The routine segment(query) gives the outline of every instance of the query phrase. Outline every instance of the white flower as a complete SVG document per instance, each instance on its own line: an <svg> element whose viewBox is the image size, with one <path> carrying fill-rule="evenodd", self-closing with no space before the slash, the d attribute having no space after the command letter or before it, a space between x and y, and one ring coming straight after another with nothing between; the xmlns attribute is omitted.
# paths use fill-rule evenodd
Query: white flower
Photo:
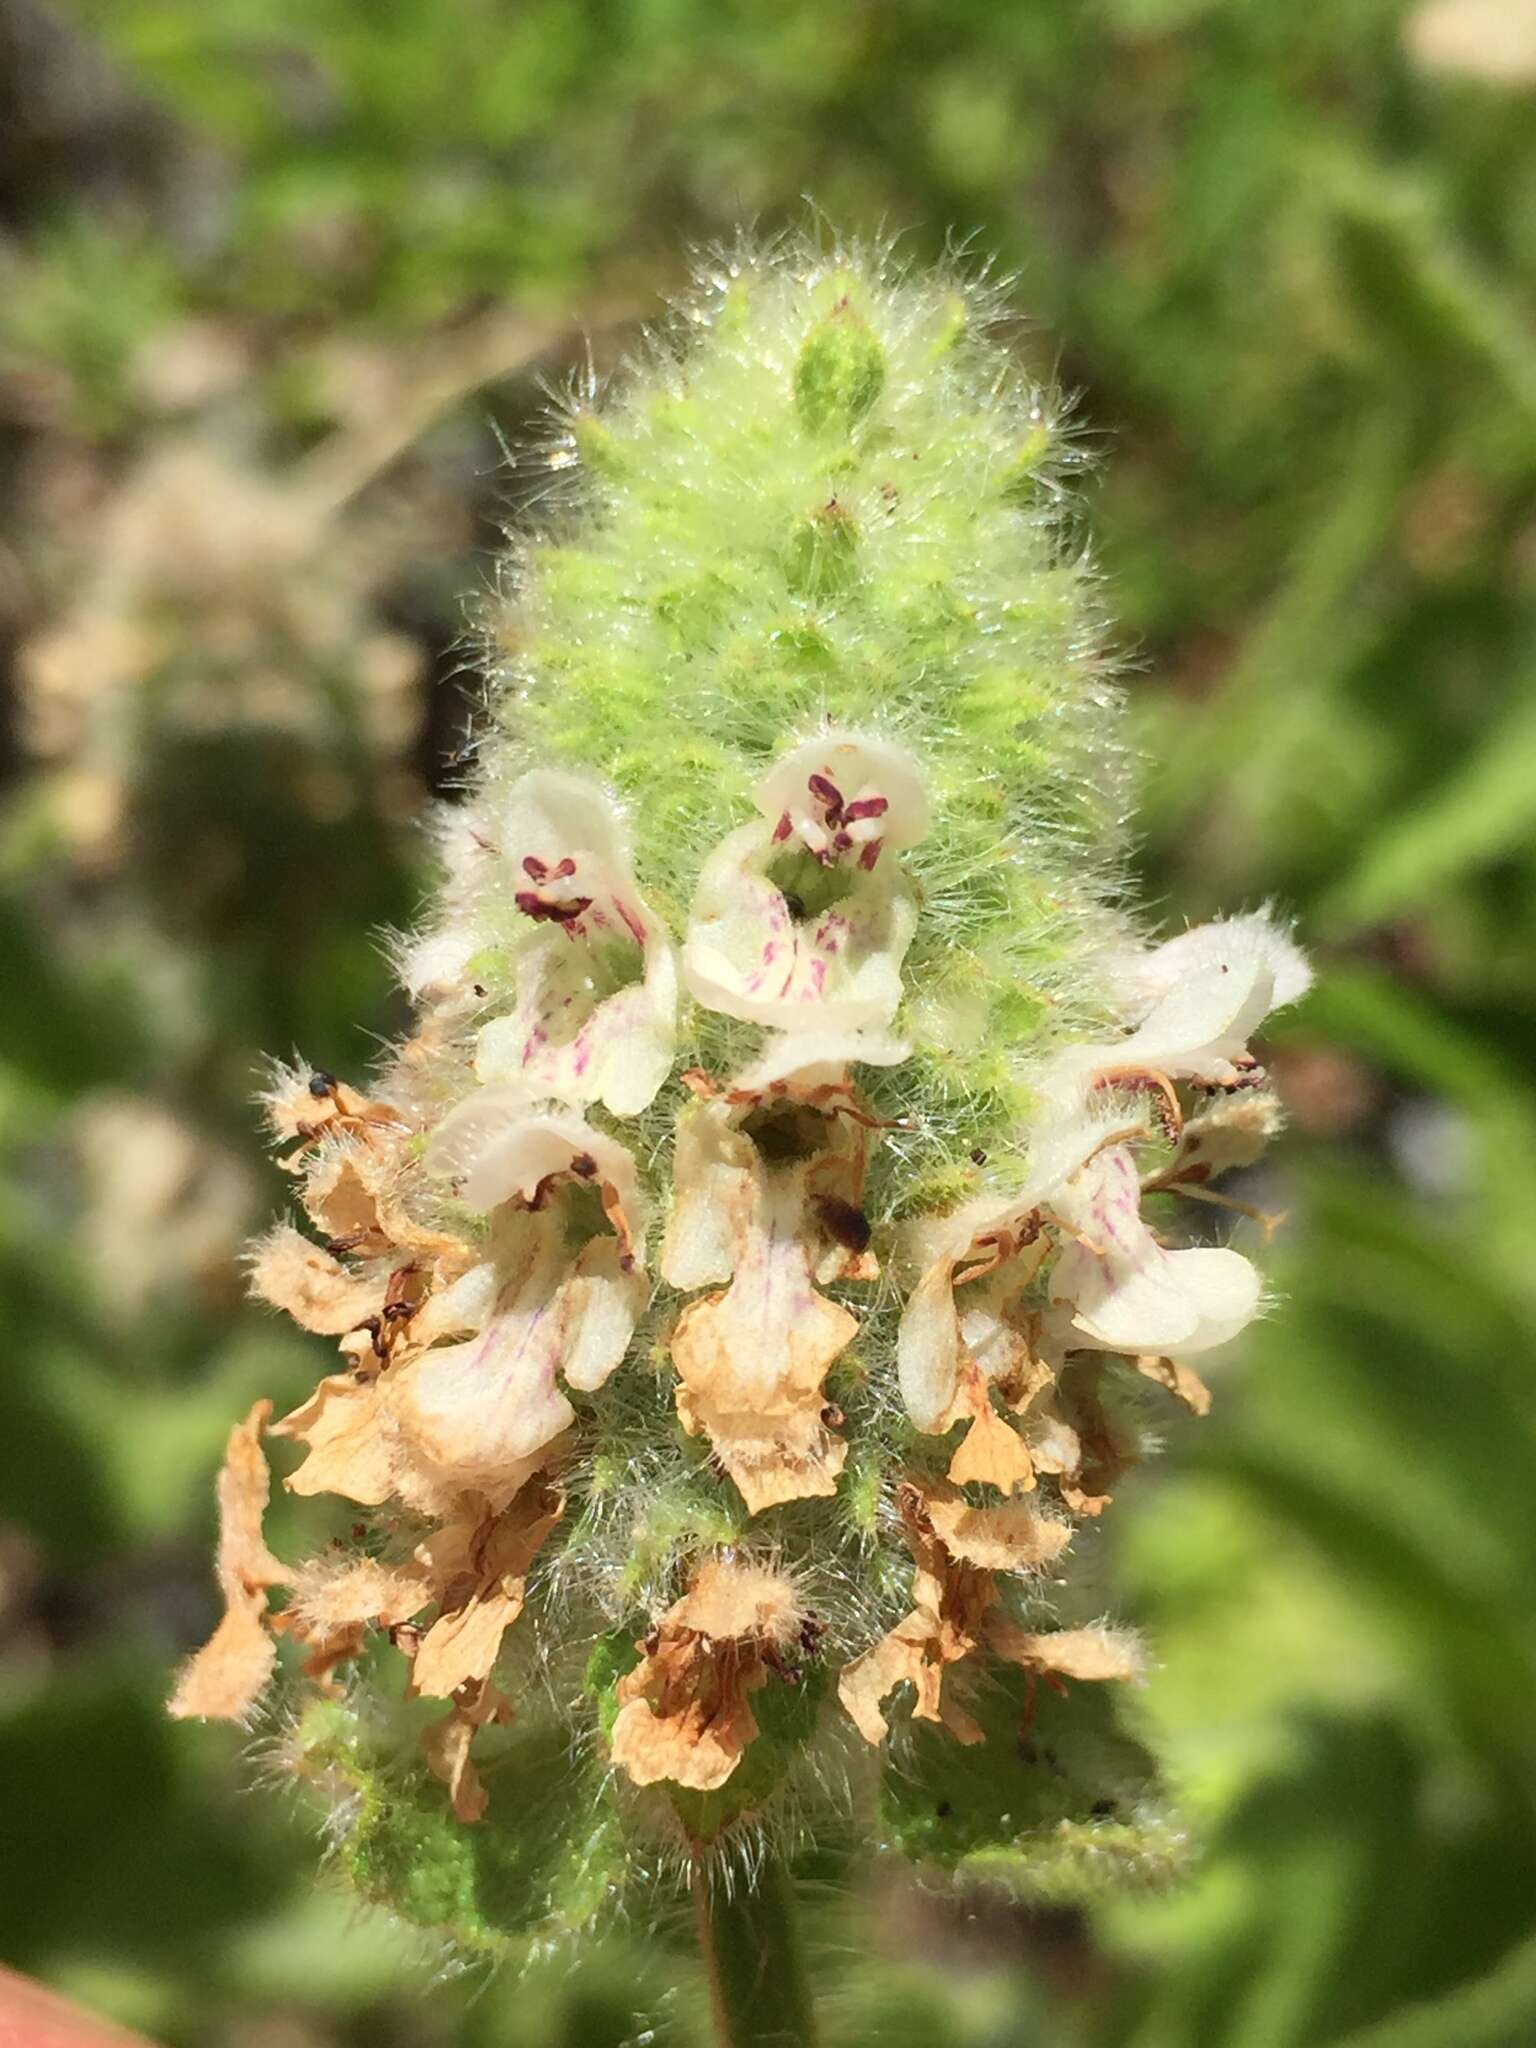
<svg viewBox="0 0 1536 2048"><path fill-rule="evenodd" d="M572 1116L532 1113L517 1091L481 1091L445 1117L427 1152L428 1171L451 1174L469 1205L491 1210L490 1255L434 1303L438 1331L471 1330L469 1341L427 1350L381 1380L380 1397L409 1459L446 1486L477 1489L493 1499L508 1499L575 1417L559 1381L584 1391L599 1389L622 1361L650 1291L642 1270L634 1163L625 1149Z"/></svg>
<svg viewBox="0 0 1536 2048"><path fill-rule="evenodd" d="M885 845L897 850L919 842L928 827L927 799L920 768L906 749L872 737L832 733L809 740L787 753L761 781L753 796L758 808L773 825L775 842L796 841L827 866L850 861L865 870L875 869Z"/></svg>
<svg viewBox="0 0 1536 2048"><path fill-rule="evenodd" d="M623 824L600 786L563 773L541 770L524 775L511 789L499 837L500 861L510 871L514 905L529 926L516 957L516 1004L511 1014L491 1021L477 1034L476 1075L485 1085L517 1084L529 1095L580 1105L599 1101L616 1116L637 1114L651 1103L671 1069L678 988L671 940L635 885Z"/></svg>
<svg viewBox="0 0 1536 2048"><path fill-rule="evenodd" d="M877 739L833 732L794 748L764 777L753 795L761 818L732 832L704 865L682 960L690 993L706 1007L786 1032L852 1032L890 1022L901 999L900 967L916 926L916 901L911 885L884 851L913 845L927 829L927 806L920 769L906 750Z"/></svg>
<svg viewBox="0 0 1536 2048"><path fill-rule="evenodd" d="M1056 1408L1053 1395L1057 1361L1044 1356L1042 1317L1025 1303L1025 1291L1052 1250L1039 1211L1042 1203L1081 1169L1096 1148L1121 1134L1111 1126L1081 1122L1048 1128L1035 1139L1026 1181L1009 1200L981 1197L919 1233L913 1248L924 1268L903 1312L897 1343L898 1379L904 1403L915 1426L925 1434L945 1435L961 1420L970 1424L948 1471L954 1483L986 1483L1006 1491L1034 1486L1036 1471L1069 1472L1081 1454L1077 1434ZM1017 1429L992 1408L994 1389L1019 1422Z"/></svg>
<svg viewBox="0 0 1536 2048"><path fill-rule="evenodd" d="M1231 1087L1256 1076L1247 1041L1269 1013L1301 998L1312 979L1304 956L1264 912L1194 927L1135 960L1124 977L1133 1007L1142 1012L1135 1029L1119 1040L1067 1048L1048 1063L1039 1081L1042 1094L1060 1117L1077 1113L1094 1086L1146 1076L1171 1083L1182 1079L1206 1087Z"/></svg>
<svg viewBox="0 0 1536 2048"><path fill-rule="evenodd" d="M1203 1247L1168 1250L1159 1245L1140 1215L1141 1185L1135 1159L1127 1143L1099 1148L1050 1202L1054 1217L1071 1236L1060 1252L1051 1275L1051 1299L1070 1305L1073 1327L1100 1348L1132 1354L1187 1354L1215 1348L1238 1334L1256 1314L1261 1292L1260 1276L1250 1261L1231 1249Z"/></svg>
<svg viewBox="0 0 1536 2048"><path fill-rule="evenodd" d="M661 1258L663 1278L683 1290L730 1283L687 1304L674 1328L669 1347L679 1376L677 1410L689 1433L705 1433L752 1513L788 1500L833 1494L848 1451L823 1392L827 1372L860 1328L856 1316L818 1291L825 1282L874 1279L878 1273L861 1204L873 1122L859 1105L835 1040L779 1041L767 1061L694 1108L680 1124L674 1160L675 1199ZM813 1057L797 1064L787 1047L804 1043Z"/></svg>
<svg viewBox="0 0 1536 2048"><path fill-rule="evenodd" d="M639 1213L639 1191L634 1161L627 1149L577 1116L535 1108L519 1088L476 1089L445 1116L432 1135L424 1160L431 1177L452 1182L459 1198L470 1208L487 1213L514 1199L537 1207L544 1180L565 1173L602 1189L604 1205L616 1230L633 1244Z"/></svg>
<svg viewBox="0 0 1536 2048"><path fill-rule="evenodd" d="M1033 1140L1030 1173L1011 1200L976 1200L924 1234L925 1268L904 1309L898 1337L898 1373L904 1404L918 1430L941 1436L963 1420L971 1424L948 1469L951 1481L1029 1489L1039 1470L1063 1475L1064 1491L1074 1484L1085 1446L1077 1420L1062 1404L1062 1369L1071 1353L1101 1350L1150 1359L1209 1350L1235 1336L1253 1317L1260 1297L1259 1274L1247 1259L1227 1248L1163 1249L1140 1216L1141 1184L1130 1142L1138 1133L1087 1118L1047 1125ZM1192 1377L1174 1375L1174 1391L1205 1392ZM1027 1289L1049 1265L1048 1283L1031 1299ZM1008 1421L992 1406L994 1392L1015 1420Z"/></svg>

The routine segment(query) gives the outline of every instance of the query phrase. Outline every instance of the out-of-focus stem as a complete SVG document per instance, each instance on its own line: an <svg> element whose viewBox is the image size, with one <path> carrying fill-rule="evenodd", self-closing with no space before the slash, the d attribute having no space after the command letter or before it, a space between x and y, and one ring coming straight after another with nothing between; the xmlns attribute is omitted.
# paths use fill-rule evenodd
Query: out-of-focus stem
<svg viewBox="0 0 1536 2048"><path fill-rule="evenodd" d="M768 1859L749 1881L738 1873L731 1879L712 1875L701 1863L694 1870L693 1891L698 1937L708 1976L718 2048L815 2048L814 2020L802 1965L789 1878L782 1864Z"/></svg>

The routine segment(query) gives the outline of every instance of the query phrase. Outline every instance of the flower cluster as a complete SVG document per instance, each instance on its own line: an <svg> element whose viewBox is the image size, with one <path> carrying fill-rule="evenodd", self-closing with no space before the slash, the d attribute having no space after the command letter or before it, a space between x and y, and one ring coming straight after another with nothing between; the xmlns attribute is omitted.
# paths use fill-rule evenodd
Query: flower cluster
<svg viewBox="0 0 1536 2048"><path fill-rule="evenodd" d="M468 1749L474 1730L508 1711L491 1675L538 1548L560 1522L577 1415L568 1393L596 1395L624 1362L650 1299L644 1201L632 1152L580 1114L594 1100L645 1110L666 1081L677 1027L671 940L632 883L616 808L597 784L534 774L518 785L497 845L478 836L529 929L514 959L515 1010L477 1028L474 1085L424 1134L407 1106L366 1100L328 1076L285 1079L270 1104L323 1245L284 1225L255 1256L257 1290L308 1329L338 1337L349 1364L271 1430L309 1449L288 1485L376 1508L393 1501L436 1524L401 1562L311 1565L290 1576L261 1539L263 1402L233 1433L222 1486L225 1622L183 1676L174 1711L243 1715L272 1672L274 1630L297 1634L317 1678L357 1651L365 1625L394 1630L418 1693L454 1701L428 1749L466 1820L484 1808ZM938 1485L902 1478L897 1498L915 1564L913 1612L841 1670L838 1696L871 1742L886 1733L879 1702L909 1679L916 1714L973 1739L950 1669L987 1654L1062 1677L1128 1677L1136 1656L1110 1633L1023 1631L1001 1608L997 1573L1038 1573L1070 1543L1070 1514L1097 1515L1122 1458L1097 1388L1106 1363L1125 1363L1203 1410L1208 1396L1186 1360L1233 1338L1258 1310L1262 1283L1248 1258L1227 1247L1166 1248L1141 1212L1149 1191L1207 1193L1212 1171L1253 1158L1274 1117L1247 1034L1307 983L1300 955L1264 916L1190 931L1137 959L1129 977L1143 1011L1121 1037L1064 1049L1043 1068L1020 1183L908 1229L900 1255L914 1273L895 1344L901 1398L915 1431L958 1440ZM874 1283L881 1271L864 1202L870 1155L883 1133L855 1078L859 1065L898 1067L910 1049L888 1035L918 903L896 856L920 837L926 809L920 764L893 742L835 731L792 748L754 793L761 820L732 831L705 864L682 950L696 1001L768 1027L759 1056L733 1077L686 1071L659 1277L684 1300L665 1333L682 1430L705 1437L751 1518L787 1501L834 1495L850 1449L826 1378L860 1333L859 1314L824 1289ZM792 1574L706 1553L682 1597L654 1622L657 1645L621 1684L611 1754L636 1783L721 1784L756 1731L747 1702L805 1619ZM462 1004L471 952L435 970L438 1003ZM1055 1482L1056 1511L1022 1505L1043 1475ZM450 1208L478 1219L455 1232L429 1219ZM269 1617L265 1591L286 1583L293 1604ZM811 909L799 863L826 881Z"/></svg>
<svg viewBox="0 0 1536 2048"><path fill-rule="evenodd" d="M1145 945L1114 907L1108 854L1117 799L1100 740L1113 721L1061 558L998 566L1043 544L1015 469L944 466L951 445L1012 446L1041 401L1004 383L989 344L958 355L946 298L887 272L797 257L719 282L712 343L618 417L602 516L524 564L524 656L473 796L444 826L445 877L431 921L400 955L418 1023L368 1096L324 1073L280 1072L268 1108L313 1235L284 1223L253 1254L256 1292L341 1350L342 1364L279 1422L263 1401L233 1431L220 1485L222 1622L180 1675L172 1711L244 1719L275 1676L278 1637L301 1645L303 1676L350 1710L386 1683L379 1661L396 1655L408 1698L441 1702L421 1741L459 1823L486 1818L519 1721L572 1716L573 1755L600 1753L598 1798L627 1835L670 1829L694 1845L768 1813L804 1758L898 1746L909 1777L921 1728L980 1752L1001 1673L1027 1726L1041 1698L1137 1677L1141 1652L1074 1581L1074 1562L1144 1437L1136 1391L1208 1405L1192 1362L1236 1336L1261 1307L1262 1280L1244 1252L1179 1236L1179 1198L1219 1214L1218 1175L1254 1161L1278 1118L1251 1040L1268 1013L1305 991L1304 961L1264 912ZM287 1490L338 1497L364 1516L317 1558L290 1567L266 1546L264 1435L304 1448ZM679 473L677 418L760 413L787 359L788 457L765 425L749 439L765 505L742 511L738 466ZM584 681L572 587L590 613L611 571L610 676ZM764 666L794 637L790 685L725 688L762 611ZM639 539L667 532L672 578L640 604ZM389 1804L354 1744L345 1773L376 1821ZM564 711L536 687L561 618ZM968 549L965 602L938 583L943 544ZM641 687L620 659L638 639L665 671Z"/></svg>

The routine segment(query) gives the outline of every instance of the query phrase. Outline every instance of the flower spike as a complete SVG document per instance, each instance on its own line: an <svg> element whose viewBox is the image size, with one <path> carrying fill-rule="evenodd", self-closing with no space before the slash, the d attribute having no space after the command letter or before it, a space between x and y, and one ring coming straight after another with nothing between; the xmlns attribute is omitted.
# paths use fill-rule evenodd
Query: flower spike
<svg viewBox="0 0 1536 2048"><path fill-rule="evenodd" d="M1125 765L1091 569L1064 503L1061 411L988 332L998 301L955 269L927 278L882 250L784 243L711 266L681 331L603 405L575 399L551 472L581 492L514 552L470 789L437 820L441 878L418 931L395 951L415 1022L367 1085L300 1063L276 1071L265 1100L293 1200L250 1255L252 1291L303 1331L316 1368L281 1420L260 1400L230 1434L220 1478L216 1613L175 1683L172 1712L248 1721L265 1707L296 1775L335 1794L337 1858L366 1894L445 1925L466 1955L551 1940L682 1867L734 1880L825 1802L918 1856L1021 1858L1053 1881L1105 1823L1140 1842L1162 1795L1118 1702L1143 1669L1135 1635L1107 1620L1092 1529L1168 1414L1206 1412L1208 1362L1261 1311L1254 1207L1222 1182L1256 1162L1282 1121L1262 1063L1264 1019L1305 993L1309 969L1279 920L1262 910L1146 944L1125 904ZM281 1557L265 1541L269 1456L285 1495Z"/></svg>

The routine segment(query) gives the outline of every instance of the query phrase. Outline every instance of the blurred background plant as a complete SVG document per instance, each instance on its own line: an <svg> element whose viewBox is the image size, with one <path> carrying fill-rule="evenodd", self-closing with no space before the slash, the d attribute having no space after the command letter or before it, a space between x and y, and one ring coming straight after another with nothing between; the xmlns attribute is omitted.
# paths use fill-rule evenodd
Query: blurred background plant
<svg viewBox="0 0 1536 2048"><path fill-rule="evenodd" d="M1018 1896L982 1874L915 1887L877 1864L854 1911L816 1910L834 2039L1186 2048L1512 2048L1536 2038L1536 1378L1536 117L1536 10L1529 0L1132 0L746 5L739 0L196 0L0 0L0 1231L9 1359L0 1459L0 1953L174 2043L264 2048L698 2041L703 2004L664 1928L471 1988L322 1882L303 1811L242 1781L227 1734L162 1722L168 1668L210 1619L211 1477L230 1415L262 1391L299 1396L316 1360L243 1297L239 1242L279 1201L249 1108L265 1048L358 1073L395 1017L377 933L411 915L427 860L423 804L454 785L476 695L463 658L463 598L485 587L497 532L541 486L514 458L550 382L610 361L685 268L686 243L802 216L805 191L844 226L901 225L919 257L961 229L1018 275L1019 350L1078 391L1100 468L1087 509L1128 647L1148 772L1140 859L1169 925L1277 895L1319 955L1320 986L1272 1045L1296 1126L1253 1198L1287 1214L1274 1265L1286 1302L1218 1381L1216 1413L1140 1476L1115 1540L1124 1612L1147 1623L1163 1661L1145 1697L1191 1832L1188 1878L1164 1896Z"/></svg>

